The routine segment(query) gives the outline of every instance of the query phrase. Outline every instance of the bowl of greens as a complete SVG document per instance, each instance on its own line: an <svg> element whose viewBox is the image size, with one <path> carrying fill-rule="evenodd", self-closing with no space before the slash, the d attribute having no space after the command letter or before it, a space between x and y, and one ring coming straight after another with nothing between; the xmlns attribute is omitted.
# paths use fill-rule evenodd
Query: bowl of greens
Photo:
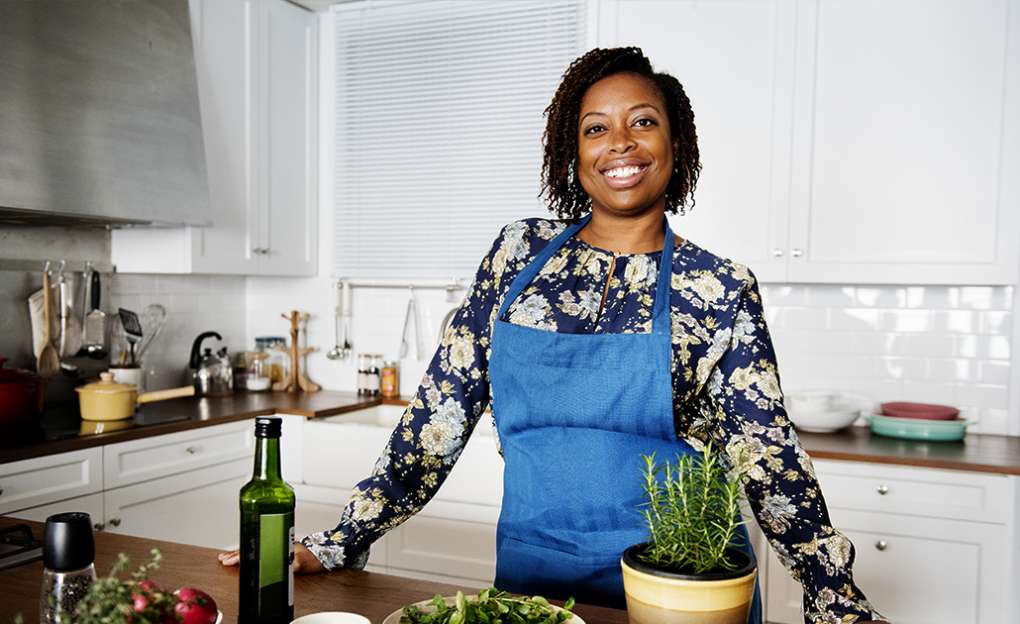
<svg viewBox="0 0 1020 624"><path fill-rule="evenodd" d="M381 624L508 624L512 622L518 624L586 624L581 618L572 612L574 600L569 598L562 608L552 604L540 596L525 597L513 595L493 588L483 590L476 595L465 596L462 591L453 596L437 595L431 599L408 605L390 614Z"/></svg>

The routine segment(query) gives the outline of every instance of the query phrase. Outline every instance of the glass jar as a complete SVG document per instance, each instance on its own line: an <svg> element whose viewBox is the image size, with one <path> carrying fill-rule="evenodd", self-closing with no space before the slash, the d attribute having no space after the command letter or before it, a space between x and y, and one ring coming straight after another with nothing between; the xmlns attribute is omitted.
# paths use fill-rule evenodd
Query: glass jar
<svg viewBox="0 0 1020 624"><path fill-rule="evenodd" d="M370 362L371 354L363 353L358 353L357 381L357 394L360 396L365 396L370 394L369 382L368 378L369 374Z"/></svg>
<svg viewBox="0 0 1020 624"><path fill-rule="evenodd" d="M399 396L399 362L392 360L388 360L383 363L381 378L381 395L385 398L394 398Z"/></svg>
<svg viewBox="0 0 1020 624"><path fill-rule="evenodd" d="M269 378L272 383L280 382L286 379L289 373L289 358L286 352L287 343L285 338L277 336L263 336L255 338L256 351L260 353L264 353L268 356L265 365L269 373Z"/></svg>
<svg viewBox="0 0 1020 624"><path fill-rule="evenodd" d="M257 392L269 390L272 385L270 359L269 353L253 353L246 369L245 385L248 390Z"/></svg>

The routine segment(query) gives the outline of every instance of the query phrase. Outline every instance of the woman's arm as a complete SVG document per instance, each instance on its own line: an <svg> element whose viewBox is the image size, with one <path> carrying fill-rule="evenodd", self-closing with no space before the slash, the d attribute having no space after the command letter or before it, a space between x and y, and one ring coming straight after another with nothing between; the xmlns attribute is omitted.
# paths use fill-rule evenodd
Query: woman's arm
<svg viewBox="0 0 1020 624"><path fill-rule="evenodd" d="M491 313L498 300L499 280L494 278L493 259L503 244L505 228L481 263L464 303L456 313L415 394L377 462L371 476L356 485L336 527L304 538L301 542L327 569L363 567L367 559L370 545L386 532L413 516L434 496L454 465L489 400L487 364Z"/></svg>
<svg viewBox="0 0 1020 624"><path fill-rule="evenodd" d="M840 622L847 624L883 619L853 582L852 573L855 551L851 541L833 527L810 459L803 449L785 411L774 349L766 324L756 278L748 271L748 278L737 304L735 319L730 331L729 347L719 359L698 402L699 416L708 422L713 442L723 450L742 476L744 490L758 523L785 567L803 585L805 622Z"/></svg>

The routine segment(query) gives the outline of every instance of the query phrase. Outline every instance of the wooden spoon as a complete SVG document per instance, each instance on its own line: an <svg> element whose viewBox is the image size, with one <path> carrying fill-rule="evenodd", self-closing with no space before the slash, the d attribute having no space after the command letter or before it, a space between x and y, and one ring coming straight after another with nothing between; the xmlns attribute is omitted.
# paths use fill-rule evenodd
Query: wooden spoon
<svg viewBox="0 0 1020 624"><path fill-rule="evenodd" d="M37 360L37 372L46 379L54 376L60 371L60 356L52 341L51 333L52 313L51 290L50 278L48 271L44 271L43 278L43 295L44 321L42 333L43 346Z"/></svg>

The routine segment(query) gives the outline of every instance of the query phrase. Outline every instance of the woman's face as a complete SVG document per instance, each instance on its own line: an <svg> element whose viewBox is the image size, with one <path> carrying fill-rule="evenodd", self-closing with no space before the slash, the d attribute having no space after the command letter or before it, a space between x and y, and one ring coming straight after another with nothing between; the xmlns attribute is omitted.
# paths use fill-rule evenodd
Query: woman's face
<svg viewBox="0 0 1020 624"><path fill-rule="evenodd" d="M674 150L665 104L658 90L649 79L635 73L617 73L606 77L591 85L582 98L578 126L578 173L582 186L592 200L593 210L605 210L622 216L642 213L651 208L665 209L665 192L672 174Z"/></svg>

